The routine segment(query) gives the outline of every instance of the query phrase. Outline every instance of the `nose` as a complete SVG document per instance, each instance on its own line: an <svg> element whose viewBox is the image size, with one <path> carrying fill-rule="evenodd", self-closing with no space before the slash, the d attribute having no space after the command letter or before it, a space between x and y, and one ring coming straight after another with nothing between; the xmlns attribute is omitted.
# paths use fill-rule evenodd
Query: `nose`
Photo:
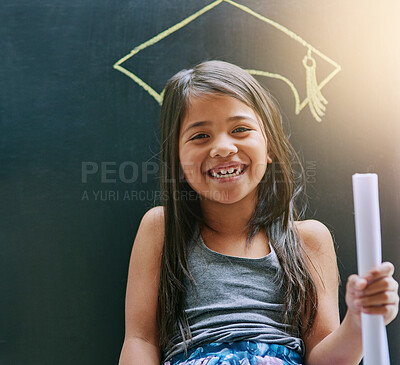
<svg viewBox="0 0 400 365"><path fill-rule="evenodd" d="M224 136L222 137L216 138L211 148L210 152L210 156L211 158L218 157L226 157L230 155L234 154L238 152L238 149L233 140L228 136Z"/></svg>

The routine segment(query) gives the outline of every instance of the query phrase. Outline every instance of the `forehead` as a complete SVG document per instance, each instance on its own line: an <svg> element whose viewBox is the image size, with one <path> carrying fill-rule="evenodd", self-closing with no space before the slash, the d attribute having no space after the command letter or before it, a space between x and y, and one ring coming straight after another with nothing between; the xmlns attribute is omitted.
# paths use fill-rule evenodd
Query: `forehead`
<svg viewBox="0 0 400 365"><path fill-rule="evenodd" d="M184 114L181 120L181 125L180 127L181 131L189 124L193 122L206 121L218 121L227 120L232 117L239 116L247 117L257 122L262 127L261 119L256 111L246 104L238 99L228 95L220 94L204 94L206 95L194 96L189 97L187 103Z"/></svg>

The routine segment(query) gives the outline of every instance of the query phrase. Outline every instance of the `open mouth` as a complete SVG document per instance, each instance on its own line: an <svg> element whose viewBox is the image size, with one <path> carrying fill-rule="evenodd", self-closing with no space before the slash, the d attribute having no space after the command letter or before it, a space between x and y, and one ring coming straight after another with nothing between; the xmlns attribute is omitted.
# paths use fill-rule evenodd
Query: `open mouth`
<svg viewBox="0 0 400 365"><path fill-rule="evenodd" d="M210 169L208 172L209 176L216 178L225 178L234 177L243 174L246 169L246 165L239 165L239 166L227 168L225 169L219 169L219 171L214 171L216 170Z"/></svg>

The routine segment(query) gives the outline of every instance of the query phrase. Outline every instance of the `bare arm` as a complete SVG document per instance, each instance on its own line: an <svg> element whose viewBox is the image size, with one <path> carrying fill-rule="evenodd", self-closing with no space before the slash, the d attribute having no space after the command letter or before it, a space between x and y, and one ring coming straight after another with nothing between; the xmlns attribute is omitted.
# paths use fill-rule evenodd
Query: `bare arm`
<svg viewBox="0 0 400 365"><path fill-rule="evenodd" d="M142 219L133 247L130 261L126 293L125 312L125 338L120 357L119 365L134 365L138 364L149 365L159 365L161 361L158 332L156 317L161 256L164 238L164 228L163 207L157 207L148 211Z"/></svg>
<svg viewBox="0 0 400 365"><path fill-rule="evenodd" d="M151 365L160 364L160 355L158 346L155 346L146 340L139 338L131 337L133 338L125 338L124 343L122 349L119 361L119 365L133 365L137 364L144 365Z"/></svg>
<svg viewBox="0 0 400 365"><path fill-rule="evenodd" d="M398 297L397 292L398 286L392 277L394 268L390 263L383 264L366 274L364 278L354 275L349 278L346 288L346 302L348 309L344 319L340 325L337 296L338 281L336 257L330 232L322 223L313 220L302 222L298 227L311 261L314 265L309 265L312 274L316 283L319 301L317 317L311 334L303 337L306 347L305 365L326 365L330 364L357 365L361 361L362 357L361 311L368 313L381 314L385 315L385 324L389 323L396 316L398 309ZM361 303L356 302L361 299Z"/></svg>

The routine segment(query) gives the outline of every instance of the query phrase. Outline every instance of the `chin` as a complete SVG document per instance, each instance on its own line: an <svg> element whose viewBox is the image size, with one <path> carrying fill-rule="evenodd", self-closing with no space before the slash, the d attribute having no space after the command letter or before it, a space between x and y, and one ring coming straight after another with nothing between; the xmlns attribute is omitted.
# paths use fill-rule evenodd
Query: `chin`
<svg viewBox="0 0 400 365"><path fill-rule="evenodd" d="M229 194L229 192L225 191L220 192L216 191L211 192L201 193L202 200L209 202L210 202L223 205L230 205L238 203L244 199L245 197L240 195L234 194Z"/></svg>

